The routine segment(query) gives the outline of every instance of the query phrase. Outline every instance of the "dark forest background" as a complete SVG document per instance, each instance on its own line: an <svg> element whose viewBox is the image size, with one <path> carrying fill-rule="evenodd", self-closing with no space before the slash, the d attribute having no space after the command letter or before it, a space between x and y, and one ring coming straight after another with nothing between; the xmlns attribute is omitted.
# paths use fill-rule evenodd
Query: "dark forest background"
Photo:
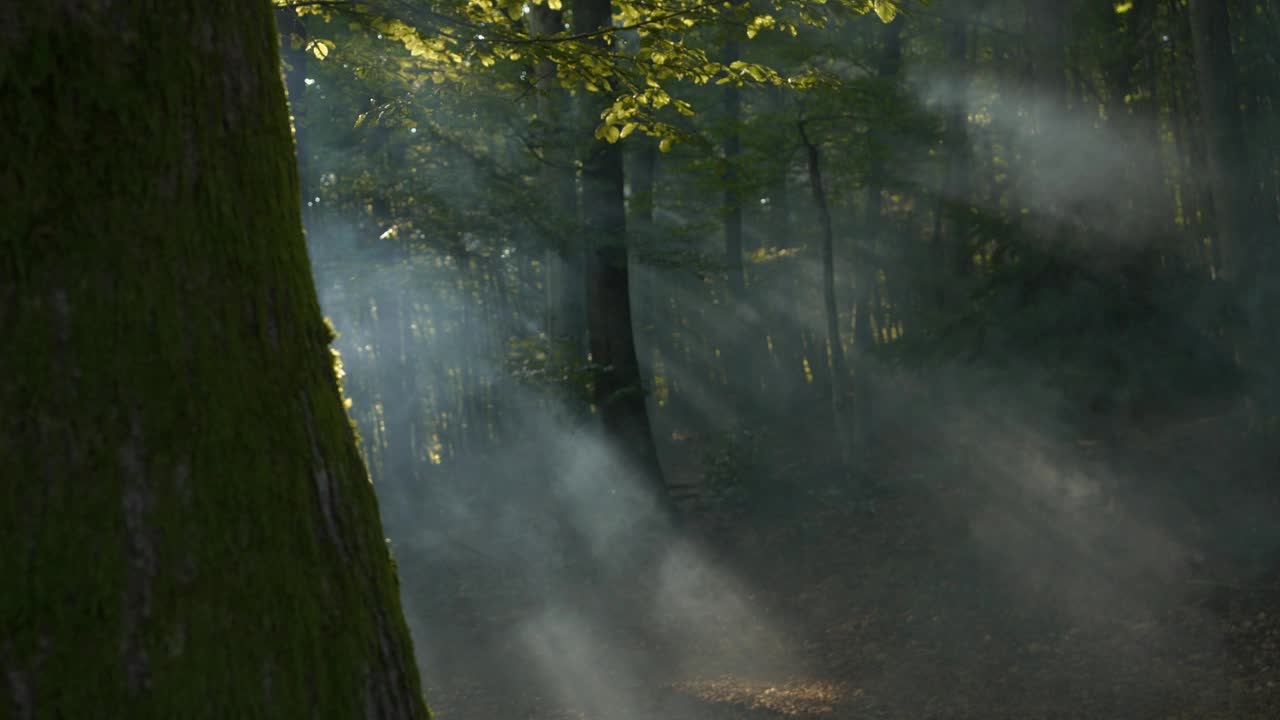
<svg viewBox="0 0 1280 720"><path fill-rule="evenodd" d="M896 718L1271 718L1280 706L1280 625L1275 624L1279 553L1280 239L1280 3L1273 0L936 0L926 3L643 0L293 3L277 10L301 169L303 210L318 291L336 330L346 396L379 497L432 705L441 718L873 717Z"/></svg>

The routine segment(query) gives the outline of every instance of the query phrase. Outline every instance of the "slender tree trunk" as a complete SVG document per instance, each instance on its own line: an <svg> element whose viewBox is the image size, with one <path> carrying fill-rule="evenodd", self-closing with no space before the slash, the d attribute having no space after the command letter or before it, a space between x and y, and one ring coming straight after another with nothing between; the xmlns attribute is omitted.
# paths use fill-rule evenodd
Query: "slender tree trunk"
<svg viewBox="0 0 1280 720"><path fill-rule="evenodd" d="M631 262L637 265L637 281L632 293L635 322L639 328L652 329L657 321L656 303L658 296L653 284L655 279L653 265L645 260L651 256L657 242L654 232L655 184L658 156L657 144L646 137L636 141L636 147L630 155L630 201L628 206L629 230L628 234ZM637 329L636 335L643 334Z"/></svg>
<svg viewBox="0 0 1280 720"><path fill-rule="evenodd" d="M384 511L387 526L393 537L400 537L419 520L421 486L416 446L420 404L417 396L411 349L408 345L409 314L405 289L393 269L385 286L376 291L373 323L379 393L385 424L385 444L381 451L381 475L377 478L379 491L388 506Z"/></svg>
<svg viewBox="0 0 1280 720"><path fill-rule="evenodd" d="M278 39L268 3L174 0L159 13L152 3L9 3L0 47L0 215L0 323L7 345L0 357L0 497L0 577L0 662L7 680L0 698L6 716L22 718L427 718L373 492L343 406L301 231L298 181L278 60Z"/></svg>
<svg viewBox="0 0 1280 720"><path fill-rule="evenodd" d="M873 403L867 353L874 344L872 321L882 324L884 318L876 316L880 309L879 268L871 261L881 253L885 222L883 216L883 196L886 177L886 151L889 144L882 129L874 126L870 133L870 161L868 170L865 201L865 244L858 266L857 281L858 303L854 350L857 360L854 374L856 407L854 440L862 451L867 448L872 423ZM902 30L905 23L900 19L884 25L881 30L883 44L876 76L886 91L894 87L901 70L902 60ZM954 250L943 257L954 257Z"/></svg>
<svg viewBox="0 0 1280 720"><path fill-rule="evenodd" d="M1174 38L1175 56L1166 80L1171 89L1176 135L1179 139L1181 169L1179 175L1180 211L1186 231L1190 237L1195 255L1201 261L1204 273L1212 276L1221 274L1222 270L1217 241L1207 248L1205 240L1210 234L1214 214L1204 144L1204 135L1199 129L1198 103L1194 89L1188 90L1183 78L1194 75L1194 59L1187 49L1190 45L1190 23L1184 11L1176 11L1177 31Z"/></svg>
<svg viewBox="0 0 1280 720"><path fill-rule="evenodd" d="M577 186L566 128L568 97L558 85L556 64L549 60L541 60L534 66L537 115L534 130L541 156L541 185L546 188L551 226L557 229L558 236L545 254L546 332L553 342L561 343L566 354L576 363L586 358L587 322L584 249L578 233L578 211ZM563 12L551 9L546 2L531 5L528 21L532 35L550 35L563 30Z"/></svg>
<svg viewBox="0 0 1280 720"><path fill-rule="evenodd" d="M724 186L723 204L724 220L724 250L729 291L730 307L737 310L744 297L745 283L745 269L743 259L743 213L739 183L739 168L741 149L740 125L741 119L741 90L731 82L723 88L725 134L722 146L723 158L722 182ZM729 39L724 46L724 61L726 65L739 59L739 46L736 39Z"/></svg>
<svg viewBox="0 0 1280 720"><path fill-rule="evenodd" d="M1277 267L1276 222L1261 207L1241 111L1239 75L1232 52L1229 13L1226 2L1190 0L1188 7L1208 165L1216 224L1216 246L1223 259L1224 274L1235 283L1242 301L1245 329L1237 338L1243 363L1265 379L1265 402L1272 411L1279 405L1280 381L1273 357L1279 323L1276 305L1280 298L1273 275Z"/></svg>
<svg viewBox="0 0 1280 720"><path fill-rule="evenodd" d="M630 212L632 236L638 240L651 242L655 239L649 236L653 229L655 202L655 187L658 153L656 144L649 139L640 139L632 155Z"/></svg>
<svg viewBox="0 0 1280 720"><path fill-rule="evenodd" d="M802 140L806 149L809 181L821 233L822 283L822 293L826 330L827 353L823 359L830 368L830 398L832 417L836 435L835 442L840 453L843 468L846 472L850 466L850 439L847 429L846 415L848 396L847 378L848 374L839 325L839 318L835 287L834 233L833 224L824 189L820 149L814 141L809 138L803 122L799 126Z"/></svg>
<svg viewBox="0 0 1280 720"><path fill-rule="evenodd" d="M595 138L588 146L582 160L582 197L585 235L588 243L587 280L589 346L593 362L599 368L594 385L594 401L607 434L630 465L654 484L661 501L667 500L652 434L634 340L631 306L622 154L620 145ZM576 0L573 11L575 33L591 33L611 23L612 5L611 0ZM583 130L592 132L606 101L591 93L582 100Z"/></svg>
<svg viewBox="0 0 1280 720"><path fill-rule="evenodd" d="M1152 184L1163 184L1165 172L1160 159L1161 129L1152 100L1154 76L1149 58L1152 53L1150 33L1157 9L1154 0L1136 0L1125 18L1126 25L1117 39L1122 48L1113 66L1106 72L1108 88L1107 113L1113 137L1124 143L1128 150L1116 182L1122 210L1134 227L1132 244L1118 247L1120 269L1128 292L1140 306L1147 302L1154 274L1160 266L1160 252L1165 249L1163 239L1172 236L1172 211L1163 192L1148 190Z"/></svg>
<svg viewBox="0 0 1280 720"><path fill-rule="evenodd" d="M969 86L968 35L968 19L971 8L958 6L946 14L944 42L949 66L956 75L956 96L944 117L943 145L945 161L942 189L935 225L935 260L940 266L936 276L935 304L944 311L956 301L960 282L971 272L972 252L969 246L969 214L971 199L972 155L968 133L967 92Z"/></svg>
<svg viewBox="0 0 1280 720"><path fill-rule="evenodd" d="M796 307L794 292L799 283L793 260L787 259L773 263L769 270L772 276L756 285L755 295L767 323L768 350L773 361L770 403L773 407L789 408L802 397L805 384L803 368L804 348L799 321L786 309ZM767 220L769 236L768 244L784 250L792 241L791 203L788 179L790 163L788 158L777 168L770 188ZM769 293L767 286L779 288L774 295Z"/></svg>
<svg viewBox="0 0 1280 720"><path fill-rule="evenodd" d="M741 142L741 89L731 82L723 88L723 110L724 136L722 145L723 225L727 288L725 307L730 329L722 362L725 368L735 413L739 422L749 415L754 392L756 345L750 341L756 336L757 323L746 292L746 273L743 254L743 210L740 184ZM739 40L731 36L726 41L723 48L724 63L728 65L740 58Z"/></svg>
<svg viewBox="0 0 1280 720"><path fill-rule="evenodd" d="M657 270L653 263L647 262L657 241L654 232L655 185L658 157L657 143L648 138L638 138L629 160L630 196L628 205L630 265L632 278L632 290L633 324L641 375L652 384L656 380L655 373L670 344L662 326L663 320L660 306L660 294L655 285ZM656 411L656 405L651 403L650 412Z"/></svg>
<svg viewBox="0 0 1280 720"><path fill-rule="evenodd" d="M1029 32L1033 47L1031 58L1032 85L1041 100L1037 111L1033 113L1036 133L1035 145L1030 150L1033 160L1034 181L1030 189L1034 205L1042 214L1038 221L1044 242L1054 247L1063 239L1065 228L1060 221L1064 214L1060 195L1053 186L1058 173L1056 166L1057 159L1052 150L1056 142L1052 137L1051 124L1068 122L1069 92L1066 62L1067 4L1060 0L1029 0Z"/></svg>
<svg viewBox="0 0 1280 720"><path fill-rule="evenodd" d="M1258 236L1264 225L1257 216L1251 157L1247 146L1240 106L1239 77L1232 51L1227 3L1217 0L1190 0L1188 7L1203 128L1205 134L1208 165L1216 215L1218 237L1227 275L1246 283L1257 257Z"/></svg>

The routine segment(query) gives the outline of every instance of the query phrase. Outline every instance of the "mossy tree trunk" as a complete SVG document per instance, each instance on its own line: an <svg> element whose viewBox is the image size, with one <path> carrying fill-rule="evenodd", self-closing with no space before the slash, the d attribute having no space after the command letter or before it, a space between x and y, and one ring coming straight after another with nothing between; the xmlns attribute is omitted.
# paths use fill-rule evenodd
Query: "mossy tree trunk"
<svg viewBox="0 0 1280 720"><path fill-rule="evenodd" d="M90 2L5 2L0 27L0 320L5 346L0 356L0 640L0 716L20 718L426 718L426 710L375 501L342 401L300 229L299 194L272 12L267 1L202 0Z"/></svg>

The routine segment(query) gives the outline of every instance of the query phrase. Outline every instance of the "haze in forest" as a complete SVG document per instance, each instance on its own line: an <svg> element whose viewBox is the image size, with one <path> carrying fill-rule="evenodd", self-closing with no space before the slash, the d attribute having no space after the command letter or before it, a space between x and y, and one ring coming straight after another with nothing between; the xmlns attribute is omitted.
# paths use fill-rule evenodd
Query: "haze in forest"
<svg viewBox="0 0 1280 720"><path fill-rule="evenodd" d="M1232 158L1191 44L1207 19L1174 2L937 1L885 21L871 14L748 41L712 21L680 40L726 65L740 58L788 75L813 68L841 79L803 91L670 82L696 114L653 113L668 141L634 129L614 145L596 137L599 96L535 81L551 62L566 74L575 56L550 53L466 68L420 65L385 38L309 17L286 61L295 102L309 239L322 306L338 330L346 386L402 581L402 596L428 687L447 699L444 718L560 708L590 718L676 717L659 688L683 687L704 701L779 713L784 693L813 717L851 717L861 702L894 708L895 717L1000 717L1107 682L1103 716L1156 717L1149 695L1217 708L1230 687L1240 637L1222 618L1266 604L1244 589L1271 580L1280 544L1274 516L1272 311L1276 217L1275 86L1261 43L1277 34L1275 3L1227 3L1253 184L1250 209L1222 201L1231 184L1212 168ZM616 333L619 298L592 290L603 267L613 180L626 218L629 328L661 477L617 433L625 424L590 390L625 359L593 366L590 336ZM934 716L921 678L961 700ZM351 70L396 62L403 76ZM511 27L540 31L532 9ZM651 52L634 38L613 54ZM307 44L334 38L322 61ZM720 677L719 701L698 689Z"/></svg>

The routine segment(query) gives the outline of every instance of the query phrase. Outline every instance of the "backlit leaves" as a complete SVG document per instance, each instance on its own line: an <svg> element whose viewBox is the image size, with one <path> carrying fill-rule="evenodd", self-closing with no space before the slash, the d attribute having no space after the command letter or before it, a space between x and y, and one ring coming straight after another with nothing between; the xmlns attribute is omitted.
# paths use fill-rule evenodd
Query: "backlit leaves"
<svg viewBox="0 0 1280 720"><path fill-rule="evenodd" d="M408 54L394 71L414 85L460 83L484 73L520 71L545 60L555 64L557 81L567 89L610 95L613 99L597 130L597 136L613 143L638 131L671 141L671 135L663 133L662 113L694 114L691 104L673 97L678 87L709 85L762 85L804 90L820 81L809 72L789 77L764 64L737 59L726 65L717 59L724 32L740 33L748 41L767 31L797 36L800 26L825 26L837 11L858 14L874 11L885 23L893 20L898 10L891 0L774 0L759 6L691 0L614 0L613 26L593 33L573 34L567 28L550 35L533 35L527 24L532 5L544 5L552 10L572 9L561 0L447 0L429 4L373 0L353 3L311 4L294 8L299 15L319 15L329 21L341 16L355 29L402 47ZM331 40L312 40L306 48L320 60L329 57L335 46Z"/></svg>
<svg viewBox="0 0 1280 720"><path fill-rule="evenodd" d="M896 5L888 0L873 0L872 5L873 10L883 22L888 23L892 22L895 18L897 14L897 9Z"/></svg>
<svg viewBox="0 0 1280 720"><path fill-rule="evenodd" d="M306 50L312 54L316 59L323 60L327 58L329 54L336 46L334 42L329 40L313 40L306 44Z"/></svg>

